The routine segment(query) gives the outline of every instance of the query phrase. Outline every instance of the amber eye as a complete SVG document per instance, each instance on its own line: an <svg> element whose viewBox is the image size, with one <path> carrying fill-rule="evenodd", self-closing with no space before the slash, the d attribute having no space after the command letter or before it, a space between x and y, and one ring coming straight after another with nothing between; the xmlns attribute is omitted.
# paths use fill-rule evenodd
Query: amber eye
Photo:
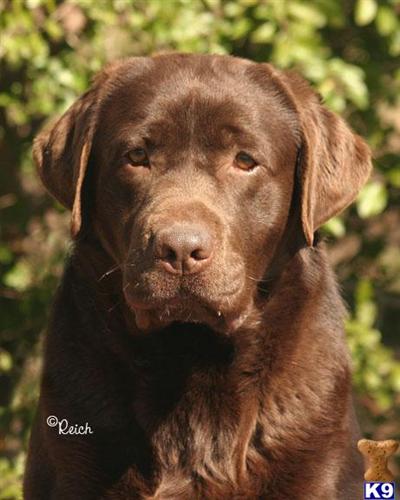
<svg viewBox="0 0 400 500"><path fill-rule="evenodd" d="M235 166L243 170L250 170L257 166L258 164L251 156L244 152L240 152L236 155L235 160Z"/></svg>
<svg viewBox="0 0 400 500"><path fill-rule="evenodd" d="M143 148L136 148L128 153L127 156L129 163L133 166L149 166L150 162L148 156L146 152Z"/></svg>

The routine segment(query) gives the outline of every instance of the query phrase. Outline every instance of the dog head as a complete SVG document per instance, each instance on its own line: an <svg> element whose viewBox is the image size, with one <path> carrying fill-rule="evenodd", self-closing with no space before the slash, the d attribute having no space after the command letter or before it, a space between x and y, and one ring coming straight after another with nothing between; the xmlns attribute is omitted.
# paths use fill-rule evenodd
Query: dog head
<svg viewBox="0 0 400 500"><path fill-rule="evenodd" d="M54 124L39 135L34 144L34 156L43 182L53 196L72 211L72 233L75 238L87 231L93 231L106 251L123 270L122 284L126 301L135 312L139 327L159 326L174 321L203 322L226 331L236 330L244 320L278 253L301 233L302 244L312 246L315 230L350 204L369 175L371 166L369 149L361 138L352 132L343 120L322 106L317 96L301 77L278 71L268 64L260 64L233 57L172 54L146 58L133 58L110 65L96 78L91 88ZM84 201L87 189L91 198Z"/></svg>

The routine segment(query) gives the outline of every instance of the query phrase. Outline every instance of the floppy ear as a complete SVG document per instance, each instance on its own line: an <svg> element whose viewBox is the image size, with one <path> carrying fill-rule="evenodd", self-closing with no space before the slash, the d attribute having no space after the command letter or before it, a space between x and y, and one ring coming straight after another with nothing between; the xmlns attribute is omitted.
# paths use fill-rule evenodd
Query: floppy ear
<svg viewBox="0 0 400 500"><path fill-rule="evenodd" d="M91 88L70 107L59 120L45 128L35 139L33 147L33 155L41 180L47 189L59 202L72 211L71 226L71 232L74 239L78 235L82 221L82 188L86 173L101 100L105 92L105 84L119 63L107 66L96 78Z"/></svg>
<svg viewBox="0 0 400 500"><path fill-rule="evenodd" d="M297 75L285 72L282 76L283 83L296 109L301 124L302 144L300 154L300 167L299 176L301 187L301 220L304 234L309 247L313 244L314 232L329 219L338 214L354 201L357 194L368 178L372 168L370 149L361 137L354 133L341 118L322 106L318 97L306 81Z"/></svg>

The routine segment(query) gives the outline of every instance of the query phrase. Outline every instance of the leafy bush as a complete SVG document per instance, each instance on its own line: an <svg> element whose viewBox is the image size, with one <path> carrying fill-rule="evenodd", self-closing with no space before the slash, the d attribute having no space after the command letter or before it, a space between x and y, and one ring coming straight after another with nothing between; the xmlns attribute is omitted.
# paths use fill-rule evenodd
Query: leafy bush
<svg viewBox="0 0 400 500"><path fill-rule="evenodd" d="M395 359L396 339L400 333L400 198L400 119L400 0L314 0L130 0L80 0L55 2L51 0L0 0L0 183L1 187L0 300L1 313L0 384L0 499L18 499L25 444L37 394L37 382L40 369L39 339L68 245L68 215L45 195L34 173L31 158L32 138L46 119L64 110L88 85L93 75L106 61L128 55L143 55L165 50L228 53L261 61L269 60L281 68L295 68L311 82L329 107L342 114L369 142L374 151L376 169L371 181L362 191L355 207L325 226L330 252L351 311L346 326L355 369L354 379L364 431L375 438L400 436L395 426L400 398L400 363Z"/></svg>

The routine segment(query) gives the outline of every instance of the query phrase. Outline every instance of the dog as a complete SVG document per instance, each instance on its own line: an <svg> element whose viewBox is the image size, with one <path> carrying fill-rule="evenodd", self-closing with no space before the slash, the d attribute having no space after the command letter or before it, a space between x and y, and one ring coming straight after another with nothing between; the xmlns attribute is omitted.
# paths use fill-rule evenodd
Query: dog
<svg viewBox="0 0 400 500"><path fill-rule="evenodd" d="M343 328L344 308L317 229L350 204L371 173L370 151L363 139L351 131L342 119L324 107L314 90L297 74L280 71L270 65L229 56L170 53L151 57L135 57L109 64L95 79L90 89L72 105L60 119L43 130L34 142L33 154L42 182L52 196L71 211L71 231L75 243L54 301L45 346L40 399L31 437L24 482L24 496L26 500L149 499L230 499L358 499L362 490L362 461L356 449L359 431L352 404L350 361ZM55 428L50 416L60 423Z"/></svg>

